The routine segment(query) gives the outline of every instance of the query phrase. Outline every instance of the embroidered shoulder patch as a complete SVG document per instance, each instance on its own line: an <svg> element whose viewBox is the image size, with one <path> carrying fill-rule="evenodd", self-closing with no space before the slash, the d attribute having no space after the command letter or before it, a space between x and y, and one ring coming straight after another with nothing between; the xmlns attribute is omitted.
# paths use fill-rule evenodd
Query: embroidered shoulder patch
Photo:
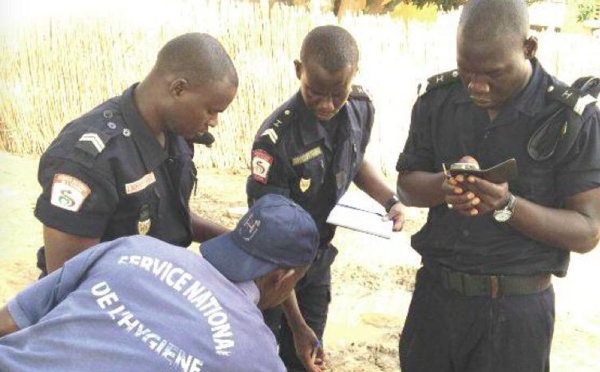
<svg viewBox="0 0 600 372"><path fill-rule="evenodd" d="M53 181L51 195L51 204L63 209L75 212L79 211L86 198L90 195L91 191L89 187L86 184L75 177L64 174L55 174Z"/></svg>
<svg viewBox="0 0 600 372"><path fill-rule="evenodd" d="M252 151L252 175L254 180L261 183L265 184L267 183L270 166L271 166L273 161L273 157L264 151L259 149L257 149Z"/></svg>

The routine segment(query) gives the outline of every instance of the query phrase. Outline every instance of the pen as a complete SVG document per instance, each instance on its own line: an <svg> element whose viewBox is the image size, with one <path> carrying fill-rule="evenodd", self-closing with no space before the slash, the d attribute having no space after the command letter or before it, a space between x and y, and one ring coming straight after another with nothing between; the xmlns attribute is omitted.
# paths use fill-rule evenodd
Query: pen
<svg viewBox="0 0 600 372"><path fill-rule="evenodd" d="M315 362L318 350L321 346L321 342L319 340L315 340L314 342L313 340L313 347L311 355L311 358L313 363Z"/></svg>
<svg viewBox="0 0 600 372"><path fill-rule="evenodd" d="M445 163L442 163L443 172L445 176L449 178L450 177L451 177L445 165Z"/></svg>

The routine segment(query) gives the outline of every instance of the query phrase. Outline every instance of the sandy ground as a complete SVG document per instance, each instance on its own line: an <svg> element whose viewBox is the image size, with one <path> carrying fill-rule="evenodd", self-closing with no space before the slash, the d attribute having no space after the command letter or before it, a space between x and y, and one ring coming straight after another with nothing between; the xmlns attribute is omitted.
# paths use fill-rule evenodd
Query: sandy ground
<svg viewBox="0 0 600 372"><path fill-rule="evenodd" d="M333 371L398 371L398 340L410 300L414 274L419 265L419 258L410 247L409 238L424 222L425 210L409 210L409 220L404 232L397 233L390 241L339 228L334 244L341 250L333 267L333 299L324 341ZM0 199L2 203L0 210L0 305L5 304L7 300L36 278L35 253L41 242L41 224L32 216L35 202L40 190L36 177L38 159L31 157L17 157L0 152ZM554 280L557 296L557 310L555 334L552 351L552 371L600 372L600 295L594 284L599 280L595 276L600 268L600 249L584 256L573 255L568 278ZM194 208L206 216L231 227L235 224L236 218L230 214L231 208L245 206L244 196L245 172L223 172L199 170L200 185L193 203Z"/></svg>

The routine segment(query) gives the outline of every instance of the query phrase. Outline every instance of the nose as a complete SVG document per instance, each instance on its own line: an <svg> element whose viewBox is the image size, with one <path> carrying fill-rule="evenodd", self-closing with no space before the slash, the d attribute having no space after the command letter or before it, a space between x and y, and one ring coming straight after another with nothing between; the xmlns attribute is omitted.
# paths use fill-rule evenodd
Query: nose
<svg viewBox="0 0 600 372"><path fill-rule="evenodd" d="M318 107L319 111L326 112L330 112L334 110L334 107L333 100L330 94L328 96L320 100Z"/></svg>
<svg viewBox="0 0 600 372"><path fill-rule="evenodd" d="M479 77L475 76L473 76L470 81L468 85L468 88L469 92L474 93L480 94L483 93L489 93L490 89L490 87L488 83Z"/></svg>

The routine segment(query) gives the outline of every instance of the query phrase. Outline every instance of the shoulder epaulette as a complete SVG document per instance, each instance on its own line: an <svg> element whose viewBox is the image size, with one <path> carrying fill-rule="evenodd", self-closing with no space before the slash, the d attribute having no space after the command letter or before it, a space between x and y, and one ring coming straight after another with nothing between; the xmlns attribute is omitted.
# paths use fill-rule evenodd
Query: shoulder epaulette
<svg viewBox="0 0 600 372"><path fill-rule="evenodd" d="M264 140L274 145L278 142L279 134L283 128L287 126L295 115L292 109L286 108L270 123L263 128L265 128L258 136L258 140Z"/></svg>
<svg viewBox="0 0 600 372"><path fill-rule="evenodd" d="M121 133L127 137L131 135L129 129L123 127L112 120L112 111L107 110L102 113L104 120L101 120L88 127L84 133L79 138L75 147L90 155L94 158L100 154L105 148L110 139Z"/></svg>
<svg viewBox="0 0 600 372"><path fill-rule="evenodd" d="M547 90L547 98L558 101L569 107L576 113L581 116L588 105L597 102L598 88L600 84L600 79L592 77L585 77L577 80L570 86L554 84L549 86Z"/></svg>
<svg viewBox="0 0 600 372"><path fill-rule="evenodd" d="M587 76L577 79L570 87L557 80L553 79L547 89L547 98L553 103L540 113L540 124L531 136L528 142L527 149L531 158L537 161L544 161L553 157L557 161L561 161L574 145L584 124L582 115L587 106L595 102L600 91L600 78Z"/></svg>
<svg viewBox="0 0 600 372"><path fill-rule="evenodd" d="M372 97L368 91L368 90L359 85L352 85L352 89L350 93L350 97L354 98L365 99L369 101L372 101Z"/></svg>
<svg viewBox="0 0 600 372"><path fill-rule="evenodd" d="M419 84L418 88L418 92L419 96L420 96L436 88L456 82L460 81L458 70L455 69L450 71L438 74L428 78L426 84ZM424 85L425 85L425 89L422 89Z"/></svg>

